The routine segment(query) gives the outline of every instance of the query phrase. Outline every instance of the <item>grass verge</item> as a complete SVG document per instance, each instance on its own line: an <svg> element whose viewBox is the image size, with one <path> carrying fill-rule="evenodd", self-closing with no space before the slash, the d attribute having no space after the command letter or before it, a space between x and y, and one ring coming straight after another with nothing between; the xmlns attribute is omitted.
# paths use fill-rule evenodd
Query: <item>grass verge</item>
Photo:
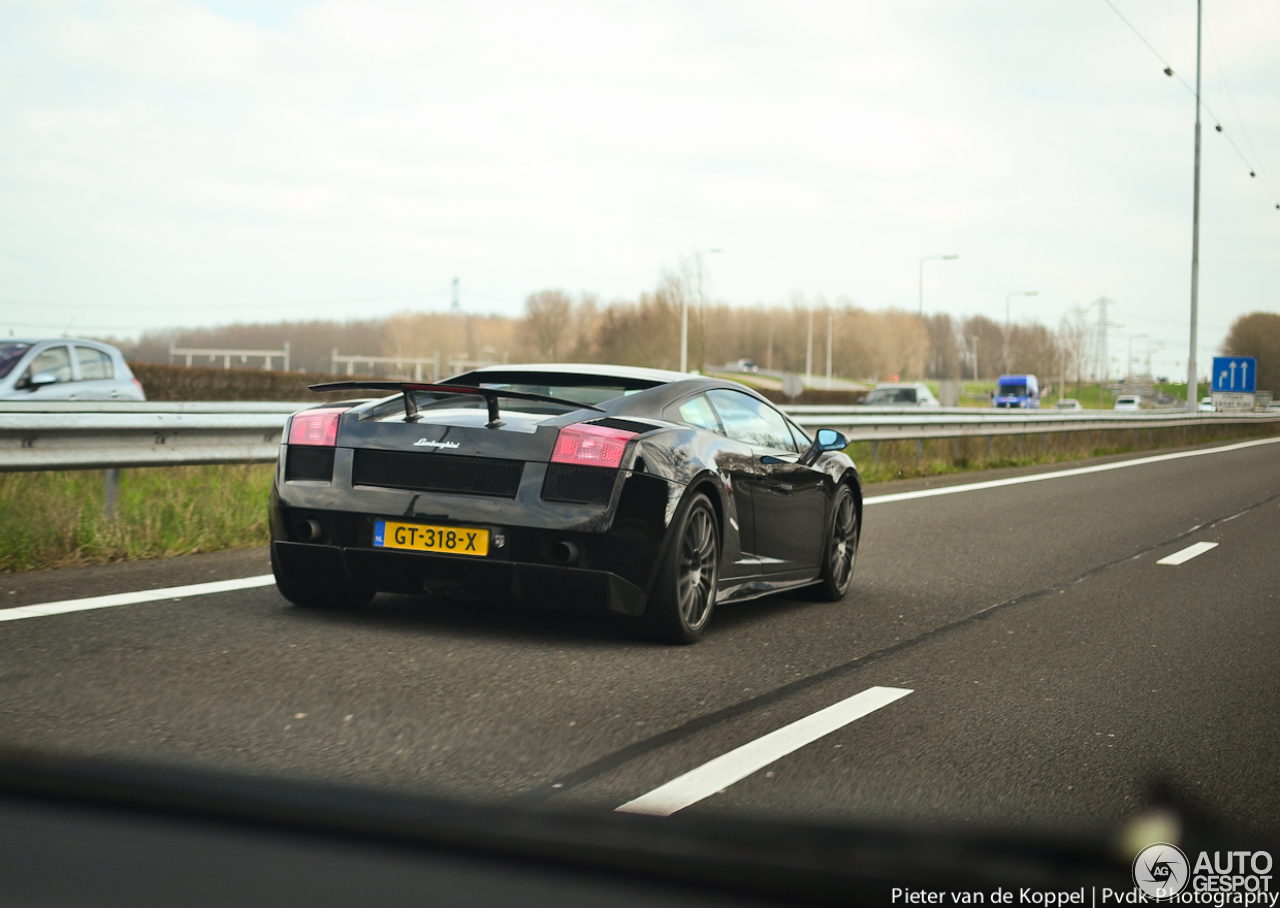
<svg viewBox="0 0 1280 908"><path fill-rule="evenodd" d="M104 475L102 471L0 473L0 573L166 556L264 545L268 542L267 503L274 464L150 468L122 470L116 518L104 518Z"/></svg>
<svg viewBox="0 0 1280 908"><path fill-rule="evenodd" d="M845 450L854 460L865 483L972 472L989 469L1018 467L1065 462L1095 457L1245 438L1280 434L1280 427L1268 426L1218 426L1184 432L1181 428L1148 429L1036 434L927 440L918 445L915 441L872 442L855 442Z"/></svg>

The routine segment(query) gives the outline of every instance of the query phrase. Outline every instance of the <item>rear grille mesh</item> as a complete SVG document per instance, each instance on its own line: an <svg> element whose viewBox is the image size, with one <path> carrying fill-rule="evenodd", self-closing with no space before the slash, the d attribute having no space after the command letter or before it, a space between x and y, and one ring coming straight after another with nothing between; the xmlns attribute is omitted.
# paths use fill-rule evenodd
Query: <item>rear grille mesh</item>
<svg viewBox="0 0 1280 908"><path fill-rule="evenodd" d="M426 454L358 449L354 452L352 484L420 491L428 491L470 494L492 497L516 498L524 466L522 461L438 454Z"/></svg>
<svg viewBox="0 0 1280 908"><path fill-rule="evenodd" d="M331 447L296 445L289 445L287 451L285 470L285 481L301 480L324 481L332 481L335 453L335 448Z"/></svg>
<svg viewBox="0 0 1280 908"><path fill-rule="evenodd" d="M611 498L618 471L613 469L552 463L548 465L542 495L543 500L581 503L607 504Z"/></svg>

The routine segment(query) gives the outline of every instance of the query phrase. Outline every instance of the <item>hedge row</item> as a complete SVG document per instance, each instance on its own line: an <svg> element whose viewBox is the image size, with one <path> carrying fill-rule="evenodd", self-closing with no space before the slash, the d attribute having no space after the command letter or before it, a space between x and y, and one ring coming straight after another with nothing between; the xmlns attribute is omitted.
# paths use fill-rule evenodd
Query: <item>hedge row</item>
<svg viewBox="0 0 1280 908"><path fill-rule="evenodd" d="M360 394L345 393L320 395L307 389L309 385L332 380L345 380L349 376L246 369L226 369L136 362L130 364L130 368L141 383L149 401L303 401L349 398Z"/></svg>

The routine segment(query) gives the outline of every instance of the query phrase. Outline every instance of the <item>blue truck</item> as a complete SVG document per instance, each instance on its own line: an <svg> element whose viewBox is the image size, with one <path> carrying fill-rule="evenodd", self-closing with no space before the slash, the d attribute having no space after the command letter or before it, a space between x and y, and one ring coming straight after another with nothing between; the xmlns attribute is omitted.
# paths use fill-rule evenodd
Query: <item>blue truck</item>
<svg viewBox="0 0 1280 908"><path fill-rule="evenodd" d="M1002 375L998 380L992 399L992 406L998 408L1040 408L1040 395L1036 375Z"/></svg>

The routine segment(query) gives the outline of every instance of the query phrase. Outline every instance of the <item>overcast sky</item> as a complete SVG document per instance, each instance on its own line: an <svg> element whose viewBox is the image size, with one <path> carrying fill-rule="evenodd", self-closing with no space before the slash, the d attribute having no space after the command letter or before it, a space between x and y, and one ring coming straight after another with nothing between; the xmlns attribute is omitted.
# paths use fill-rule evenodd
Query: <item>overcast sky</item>
<svg viewBox="0 0 1280 908"><path fill-rule="evenodd" d="M1113 353L1139 332L1168 345L1155 362L1172 374L1187 355L1194 99L1102 0L707 3L7 2L0 8L0 332L129 334L151 327L316 317L359 318L405 308L446 309L455 275L467 310L519 314L526 293L552 287L632 299L695 249L723 248L706 259L712 295L734 305L842 297L869 308L916 307L919 257L954 252L960 259L925 265L925 310L1003 318L1007 292L1037 289L1039 297L1013 299L1013 318L1054 324L1073 306L1113 298ZM1202 356L1212 352L1237 314L1280 309L1280 81L1280 2L1208 0L1204 96L1227 132L1205 113L1201 288ZM1195 0L1112 0L1184 78L1195 83ZM1227 140L1228 134L1263 171L1254 180Z"/></svg>

